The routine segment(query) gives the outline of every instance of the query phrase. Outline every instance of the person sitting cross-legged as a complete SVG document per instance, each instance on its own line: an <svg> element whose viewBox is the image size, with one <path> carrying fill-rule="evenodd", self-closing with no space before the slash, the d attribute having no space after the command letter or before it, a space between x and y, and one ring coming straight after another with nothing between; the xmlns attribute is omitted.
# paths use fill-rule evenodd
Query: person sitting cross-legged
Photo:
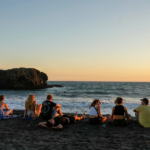
<svg viewBox="0 0 150 150"><path fill-rule="evenodd" d="M63 115L60 108L61 108L61 105L59 104L54 103L52 100L53 96L50 94L47 95L47 100L42 103L42 107L41 112L43 121L44 120L48 120L57 116L61 115L62 116Z"/></svg>
<svg viewBox="0 0 150 150"><path fill-rule="evenodd" d="M77 112L75 116L67 115L60 116L56 117L53 119L48 120L47 122L41 122L40 121L39 126L44 127L50 129L63 129L64 126L68 124L72 124L76 122L76 120L80 120L85 119L85 113L80 117L78 117Z"/></svg>
<svg viewBox="0 0 150 150"><path fill-rule="evenodd" d="M8 108L7 103L4 103L5 96L4 95L0 95L0 118L7 117L11 115L12 115L13 111L13 109L9 109L9 106ZM3 108L6 108L6 111L3 110Z"/></svg>
<svg viewBox="0 0 150 150"><path fill-rule="evenodd" d="M30 94L25 102L25 109L24 113L23 118L20 119L30 119L28 118L32 119L35 119L35 109L34 102L35 96L32 94Z"/></svg>
<svg viewBox="0 0 150 150"><path fill-rule="evenodd" d="M123 103L123 99L121 97L117 97L115 101L116 106L114 107L113 107L112 111L112 115L109 116L110 121L111 121L114 126L125 126L130 122L131 118L128 113L127 110L127 108L122 105Z"/></svg>
<svg viewBox="0 0 150 150"><path fill-rule="evenodd" d="M141 105L134 109L133 111L135 112L138 119L140 125L146 128L149 127L150 127L150 106L147 104L149 104L149 100L147 98L143 98L142 100L141 98Z"/></svg>
<svg viewBox="0 0 150 150"><path fill-rule="evenodd" d="M89 123L92 124L97 124L104 123L107 119L107 117L102 116L101 113L101 106L100 108L101 103L99 99L95 99L95 101L94 99L89 108L90 109L89 116Z"/></svg>

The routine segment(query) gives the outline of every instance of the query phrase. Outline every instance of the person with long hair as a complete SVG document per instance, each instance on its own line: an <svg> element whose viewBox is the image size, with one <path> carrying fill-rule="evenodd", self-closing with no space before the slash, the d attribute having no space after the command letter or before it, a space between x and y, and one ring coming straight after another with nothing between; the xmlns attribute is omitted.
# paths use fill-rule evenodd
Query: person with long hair
<svg viewBox="0 0 150 150"><path fill-rule="evenodd" d="M123 98L119 97L117 97L114 103L117 105L115 106L114 106L112 110L112 114L109 116L109 120L111 121L113 125L118 126L125 126L129 123L131 119L127 111L127 108L123 106Z"/></svg>
<svg viewBox="0 0 150 150"><path fill-rule="evenodd" d="M33 118L35 118L35 111L34 102L33 104L35 97L33 94L30 94L25 102L25 108L24 117L22 118L26 118L26 116Z"/></svg>
<svg viewBox="0 0 150 150"><path fill-rule="evenodd" d="M93 101L89 107L90 110L89 115L89 123L91 124L95 124L104 123L107 119L107 117L103 116L102 117L101 110L101 106L100 108L101 103L99 99L97 99L93 100Z"/></svg>
<svg viewBox="0 0 150 150"><path fill-rule="evenodd" d="M13 109L8 109L10 108L6 105L8 104L3 102L5 98L5 96L4 95L0 95L0 118L6 117L10 116L13 112ZM4 106L7 110L5 111L3 111Z"/></svg>

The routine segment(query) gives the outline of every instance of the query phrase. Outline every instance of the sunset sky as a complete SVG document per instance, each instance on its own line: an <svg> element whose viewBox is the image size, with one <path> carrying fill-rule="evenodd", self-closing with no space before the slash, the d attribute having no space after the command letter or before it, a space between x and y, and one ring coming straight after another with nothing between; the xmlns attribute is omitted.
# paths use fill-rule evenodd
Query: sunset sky
<svg viewBox="0 0 150 150"><path fill-rule="evenodd" d="M19 0L6 0L0 1L0 69L8 69L22 67L31 68L35 68L46 73L48 75L49 81L133 81L143 81L150 82L150 0L102 0L39 0L27 0L23 1Z"/></svg>

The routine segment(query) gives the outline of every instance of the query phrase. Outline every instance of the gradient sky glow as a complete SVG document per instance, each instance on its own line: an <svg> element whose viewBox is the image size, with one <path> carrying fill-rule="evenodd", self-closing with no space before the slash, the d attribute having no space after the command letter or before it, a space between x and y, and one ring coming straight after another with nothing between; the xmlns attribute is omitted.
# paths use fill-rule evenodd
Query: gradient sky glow
<svg viewBox="0 0 150 150"><path fill-rule="evenodd" d="M35 1L27 0L25 1L15 0L0 1L0 52L1 56L0 63L0 69L8 69L22 67L35 68L46 73L48 76L50 81L134 81L143 81L150 82L150 0L104 0L71 0L33 0Z"/></svg>

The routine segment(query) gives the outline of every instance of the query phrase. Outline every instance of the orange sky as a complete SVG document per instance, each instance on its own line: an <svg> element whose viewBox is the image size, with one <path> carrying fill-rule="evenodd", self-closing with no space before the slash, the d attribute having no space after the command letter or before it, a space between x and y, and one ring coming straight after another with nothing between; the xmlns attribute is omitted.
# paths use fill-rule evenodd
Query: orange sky
<svg viewBox="0 0 150 150"><path fill-rule="evenodd" d="M23 1L19 3L15 2L11 2L1 1L0 10L1 17L0 32L0 52L1 56L0 63L0 69L8 69L22 67L31 68L35 68L46 73L48 76L48 80L53 81L127 81L150 82L150 41L150 18L149 20L150 12L150 1L112 1L103 1L95 0L95 2L88 0L80 2L80 6L77 1L59 1L59 5L56 1L47 1L43 3L42 1L27 1L25 6Z"/></svg>

